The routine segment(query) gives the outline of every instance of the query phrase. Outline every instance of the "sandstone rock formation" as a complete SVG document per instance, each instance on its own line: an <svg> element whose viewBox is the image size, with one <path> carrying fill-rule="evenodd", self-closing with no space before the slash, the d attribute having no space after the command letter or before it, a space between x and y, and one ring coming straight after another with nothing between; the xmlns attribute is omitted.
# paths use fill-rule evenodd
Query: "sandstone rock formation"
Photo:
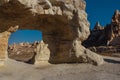
<svg viewBox="0 0 120 80"><path fill-rule="evenodd" d="M40 64L38 63L47 61L48 63L50 56L50 50L48 48L48 44L46 44L42 41L40 41L37 45L35 51L36 54L35 59L35 64Z"/></svg>
<svg viewBox="0 0 120 80"><path fill-rule="evenodd" d="M104 29L100 24L100 23L97 22L94 27L94 28L91 32L87 40L83 42L83 45L86 47L98 46L102 45L100 46L108 44L106 43L107 41L106 37L107 39L107 34L105 34L109 31L106 32L106 30L107 28ZM109 30L109 29L108 28L108 30Z"/></svg>
<svg viewBox="0 0 120 80"><path fill-rule="evenodd" d="M95 25L93 30L95 31L98 30L103 30L104 29L100 24L98 21Z"/></svg>
<svg viewBox="0 0 120 80"><path fill-rule="evenodd" d="M119 43L120 37L120 12L117 10L116 10L113 16L111 24L111 31L110 32L112 33L109 33L110 35L109 45L114 45L112 46L116 45L120 45L120 41Z"/></svg>
<svg viewBox="0 0 120 80"><path fill-rule="evenodd" d="M32 43L25 43L13 44L8 46L8 57L15 60L25 62L32 64L35 64L33 63L38 64L41 62L46 61L48 62L49 61L50 53L49 48L48 50L48 45L46 44L42 41L38 42L39 41Z"/></svg>
<svg viewBox="0 0 120 80"><path fill-rule="evenodd" d="M106 25L103 30L103 28L101 27L103 26L101 26L97 23L94 28L91 32L91 33L88 39L83 43L86 47L99 46L104 46L102 45L106 46L104 45L110 46L108 45L115 46L120 45L120 41L119 43L120 37L120 12L117 10L116 10L112 18L112 19L111 23Z"/></svg>
<svg viewBox="0 0 120 80"><path fill-rule="evenodd" d="M11 32L17 31L15 30L19 27L17 26L14 27L10 27L8 30L1 33L0 34L0 65L4 65L4 61L7 57L7 56L8 52L7 54L8 42L9 37L11 34Z"/></svg>
<svg viewBox="0 0 120 80"><path fill-rule="evenodd" d="M15 60L25 62L34 63L35 57L33 57L37 54L36 53L34 49L36 48L37 44L37 43L32 44L28 43L20 43L18 44L9 45L8 48L8 57Z"/></svg>
<svg viewBox="0 0 120 80"><path fill-rule="evenodd" d="M69 62L67 63L76 62L83 62L92 63L98 65L99 65L103 62L103 58L100 56L88 50L81 45L81 44L88 36L90 32L89 31L89 23L87 20L87 15L85 11L86 4L84 0L11 0L8 2L4 2L4 4L0 5L0 32L6 31L10 26L19 25L19 29L28 29L41 30L43 34L43 41L47 44L50 51L50 57L49 62L52 63L62 63Z"/></svg>
<svg viewBox="0 0 120 80"><path fill-rule="evenodd" d="M83 42L83 46L84 45L90 49L91 50L97 53L103 54L106 55L110 55L119 57L120 56L119 52L120 54L120 12L117 10L116 10L112 18L112 20L110 24L108 24L103 28L97 23L94 28L91 32L90 36L89 37L86 41Z"/></svg>

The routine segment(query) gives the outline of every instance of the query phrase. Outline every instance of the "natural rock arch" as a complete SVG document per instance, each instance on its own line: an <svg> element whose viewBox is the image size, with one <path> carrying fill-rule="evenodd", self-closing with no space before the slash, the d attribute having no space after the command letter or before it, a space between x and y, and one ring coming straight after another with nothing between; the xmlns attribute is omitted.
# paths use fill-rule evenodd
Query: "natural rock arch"
<svg viewBox="0 0 120 80"><path fill-rule="evenodd" d="M41 30L43 34L43 41L48 44L48 48L50 49L50 58L49 62L54 63L74 62L87 62L92 63L98 65L102 63L103 61L102 57L84 48L81 44L81 42L85 40L88 37L89 33L89 23L87 20L87 15L85 12L85 5L86 5L84 0L64 0L66 1L60 0L11 0L7 2L0 5L0 32L4 32L6 34L10 34L6 36L8 37L1 36L0 39L0 40L4 38L6 39L5 44L1 43L0 44L1 45L3 46L4 50L1 51L5 51L0 54L4 56L5 57L3 58L0 57L0 59L3 60L2 63L6 57L4 52L6 51L7 43L8 38L11 33L15 31L18 27L12 28L14 27L8 28L11 26L19 25L19 29L28 29ZM0 34L3 35L3 33Z"/></svg>

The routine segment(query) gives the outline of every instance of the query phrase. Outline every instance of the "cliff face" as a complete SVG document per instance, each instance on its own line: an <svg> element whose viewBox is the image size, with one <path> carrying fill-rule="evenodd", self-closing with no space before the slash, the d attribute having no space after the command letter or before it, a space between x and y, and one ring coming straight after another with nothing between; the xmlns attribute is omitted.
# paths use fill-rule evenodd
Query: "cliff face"
<svg viewBox="0 0 120 80"><path fill-rule="evenodd" d="M88 50L81 45L81 42L88 38L89 33L89 23L87 20L87 15L85 11L86 4L84 0L11 0L5 1L7 0L2 0L2 2L0 6L0 32L2 32L8 30L10 26L19 25L19 29L28 29L41 30L43 34L43 41L47 44L50 51L50 57L49 62L54 63L73 62L87 62L100 65L103 61L102 57ZM1 55L4 55L6 53L1 53Z"/></svg>

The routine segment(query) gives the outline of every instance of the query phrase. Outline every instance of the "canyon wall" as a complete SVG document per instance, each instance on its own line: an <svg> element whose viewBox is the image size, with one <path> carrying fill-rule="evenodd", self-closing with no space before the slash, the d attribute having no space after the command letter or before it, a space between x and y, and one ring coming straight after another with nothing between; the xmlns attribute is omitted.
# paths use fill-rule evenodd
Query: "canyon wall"
<svg viewBox="0 0 120 80"><path fill-rule="evenodd" d="M99 65L103 63L103 58L100 56L82 46L81 44L88 36L90 34L89 29L89 23L87 20L87 15L85 11L86 5L85 1L83 0L11 0L5 1L7 0L0 0L3 2L1 3L0 1L0 31L1 33L8 30L10 26L12 26L19 25L19 29L26 29L41 30L43 34L43 40L45 44L48 44L48 47L50 51L50 57L49 62L52 63L63 63L80 62L91 63L97 65ZM1 55L5 55L5 53L0 53ZM7 46L8 45L4 46L7 47ZM6 50L5 48L4 51Z"/></svg>

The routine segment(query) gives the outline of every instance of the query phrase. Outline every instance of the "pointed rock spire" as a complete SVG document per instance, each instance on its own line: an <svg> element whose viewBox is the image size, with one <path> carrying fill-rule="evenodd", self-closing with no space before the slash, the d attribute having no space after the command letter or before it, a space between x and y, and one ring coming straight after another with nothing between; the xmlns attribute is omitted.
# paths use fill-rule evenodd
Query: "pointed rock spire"
<svg viewBox="0 0 120 80"><path fill-rule="evenodd" d="M99 21L97 22L96 23L94 27L94 30L102 30L104 28L100 25Z"/></svg>
<svg viewBox="0 0 120 80"><path fill-rule="evenodd" d="M112 18L112 22L117 22L118 24L119 20L119 16L120 14L119 10L115 10L114 14Z"/></svg>
<svg viewBox="0 0 120 80"><path fill-rule="evenodd" d="M117 15L119 14L119 10L115 10L114 14Z"/></svg>
<svg viewBox="0 0 120 80"><path fill-rule="evenodd" d="M100 26L99 20L97 23L96 21L96 26Z"/></svg>

